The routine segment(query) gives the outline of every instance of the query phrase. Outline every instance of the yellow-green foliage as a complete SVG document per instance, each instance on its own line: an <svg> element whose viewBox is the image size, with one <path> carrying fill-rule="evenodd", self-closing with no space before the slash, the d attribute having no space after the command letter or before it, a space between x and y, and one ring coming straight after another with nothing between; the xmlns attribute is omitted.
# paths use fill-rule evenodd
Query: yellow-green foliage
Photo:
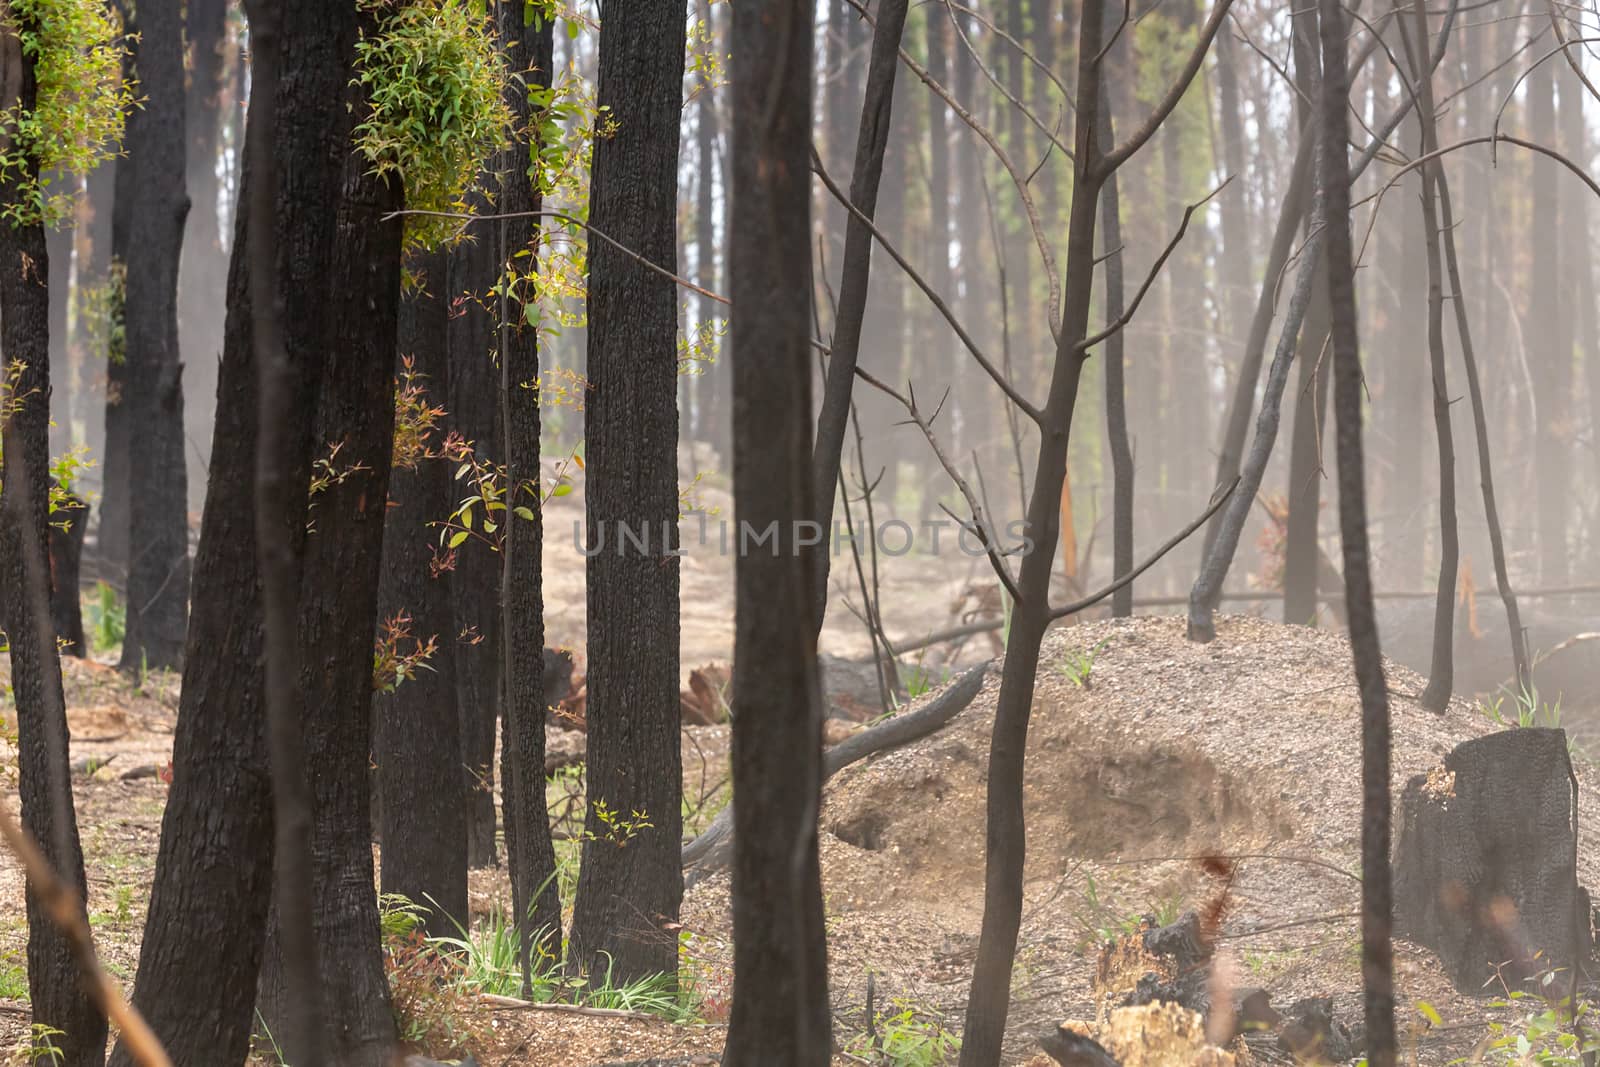
<svg viewBox="0 0 1600 1067"><path fill-rule="evenodd" d="M379 4L384 13L376 32L357 43L358 80L367 90L370 111L355 128L356 146L379 174L397 173L403 181L408 209L438 212L464 212L464 198L483 162L507 142L511 116L502 96L509 78L490 21L471 4L460 0L412 0L402 4ZM434 248L456 236L462 228L456 220L411 215L407 229L407 245Z"/></svg>
<svg viewBox="0 0 1600 1067"><path fill-rule="evenodd" d="M131 86L122 79L122 65L127 48L120 24L105 0L10 0L11 17L19 32L22 49L33 60L37 83L37 104L30 113L15 105L0 121L12 138L0 157L0 178L23 183L21 202L5 208L5 219L14 225L60 221L71 205L70 191L51 191L51 175L81 176L118 151L126 113L134 104Z"/></svg>

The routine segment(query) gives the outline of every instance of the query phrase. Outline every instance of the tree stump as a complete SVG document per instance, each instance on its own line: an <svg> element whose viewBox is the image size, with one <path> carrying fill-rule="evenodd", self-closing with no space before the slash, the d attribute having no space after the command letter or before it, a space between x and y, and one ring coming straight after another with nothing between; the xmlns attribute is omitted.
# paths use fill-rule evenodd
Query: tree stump
<svg viewBox="0 0 1600 1067"><path fill-rule="evenodd" d="M1577 793L1564 730L1524 727L1463 742L1447 755L1442 766L1409 780L1402 797L1402 819L1395 866L1396 931L1436 951L1459 991L1484 996L1485 983L1499 971L1509 985L1551 970L1569 971L1575 959L1586 962L1590 946L1586 894L1578 887L1575 862Z"/></svg>
<svg viewBox="0 0 1600 1067"><path fill-rule="evenodd" d="M81 658L87 656L88 651L83 624L79 581L88 515L88 504L74 496L69 496L52 517L48 535L52 585L50 608L53 627L65 653Z"/></svg>

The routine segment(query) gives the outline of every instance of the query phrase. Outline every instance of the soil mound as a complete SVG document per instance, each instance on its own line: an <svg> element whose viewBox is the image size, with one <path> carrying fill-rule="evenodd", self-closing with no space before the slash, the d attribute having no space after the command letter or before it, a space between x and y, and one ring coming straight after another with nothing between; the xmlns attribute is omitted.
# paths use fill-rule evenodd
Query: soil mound
<svg viewBox="0 0 1600 1067"><path fill-rule="evenodd" d="M1142 915L1164 915L1226 896L1223 955L1242 983L1266 988L1280 1005L1305 996L1333 996L1342 1017L1359 1019L1359 701L1345 636L1241 616L1220 619L1217 640L1204 646L1187 642L1181 618L1107 620L1053 631L1044 644L1027 750L1028 851L1024 915L1007 1046L1010 1063L1036 1052L1033 1035L1067 1017L1094 1017L1094 959L1102 942L1133 927ZM982 912L987 751L1000 678L994 669L971 708L934 736L841 771L828 785L822 817L824 874L835 1004L845 1014L863 1005L866 973L876 973L880 1004L886 991L959 1024ZM1390 665L1394 797L1460 742L1501 728L1465 701L1436 716L1415 704L1424 679ZM1485 1005L1456 996L1430 953L1399 946L1402 1023L1421 1021L1413 1005L1424 999L1452 1025L1418 1037L1421 1062L1446 1062L1479 1040ZM685 902L691 925L726 921L726 874L699 885ZM1579 869L1585 885L1600 882L1600 839L1582 818ZM1230 875L1208 874L1200 861L1213 854L1229 858ZM1585 766L1582 812L1591 810Z"/></svg>

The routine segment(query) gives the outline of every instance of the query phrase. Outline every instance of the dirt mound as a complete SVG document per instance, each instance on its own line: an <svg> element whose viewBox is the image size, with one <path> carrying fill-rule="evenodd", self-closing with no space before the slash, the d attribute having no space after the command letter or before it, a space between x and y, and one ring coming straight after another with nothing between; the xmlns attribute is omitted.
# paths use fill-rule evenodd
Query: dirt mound
<svg viewBox="0 0 1600 1067"><path fill-rule="evenodd" d="M1054 631L1044 644L1027 751L1028 860L1008 1059L1018 1063L1032 1053L1032 1034L1067 1017L1092 1017L1093 956L1099 943L1147 915L1228 894L1225 954L1242 982L1267 988L1281 1004L1308 995L1334 995L1342 1015L1359 1019L1359 706L1348 644L1343 635L1227 616L1213 644L1190 644L1178 617L1107 621ZM835 1006L859 1012L868 970L884 988L959 1021L982 912L987 742L1001 680L995 669L972 706L940 734L844 770L829 783L821 821ZM1423 679L1391 665L1394 796L1410 776L1432 769L1456 743L1497 729L1482 713L1460 700L1441 716L1416 706ZM1401 1004L1425 999L1452 1024L1480 1020L1485 1008L1455 996L1430 954L1401 946ZM726 875L699 886L685 902L692 924L725 921ZM1421 1062L1444 1062L1482 1035L1469 1025L1444 1028L1420 1044ZM1600 881L1600 841L1584 822L1580 876L1591 886ZM1199 859L1213 853L1234 858L1226 887L1203 871Z"/></svg>

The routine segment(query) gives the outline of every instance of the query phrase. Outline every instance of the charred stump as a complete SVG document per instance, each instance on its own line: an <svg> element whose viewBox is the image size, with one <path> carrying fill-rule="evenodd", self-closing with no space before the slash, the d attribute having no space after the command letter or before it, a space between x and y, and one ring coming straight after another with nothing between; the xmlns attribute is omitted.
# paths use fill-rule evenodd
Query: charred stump
<svg viewBox="0 0 1600 1067"><path fill-rule="evenodd" d="M1461 993L1481 993L1497 972L1509 983L1519 983L1548 970L1569 972L1576 955L1587 958L1590 940L1584 894L1576 878L1577 783L1572 769L1564 730L1523 727L1463 742L1447 755L1441 767L1410 779L1402 796L1402 820L1395 866L1396 931L1435 951Z"/></svg>
<svg viewBox="0 0 1600 1067"><path fill-rule="evenodd" d="M82 617L80 582L81 565L87 528L88 504L79 498L69 495L52 516L48 535L52 586L50 608L53 627L64 653L81 659L88 654Z"/></svg>

